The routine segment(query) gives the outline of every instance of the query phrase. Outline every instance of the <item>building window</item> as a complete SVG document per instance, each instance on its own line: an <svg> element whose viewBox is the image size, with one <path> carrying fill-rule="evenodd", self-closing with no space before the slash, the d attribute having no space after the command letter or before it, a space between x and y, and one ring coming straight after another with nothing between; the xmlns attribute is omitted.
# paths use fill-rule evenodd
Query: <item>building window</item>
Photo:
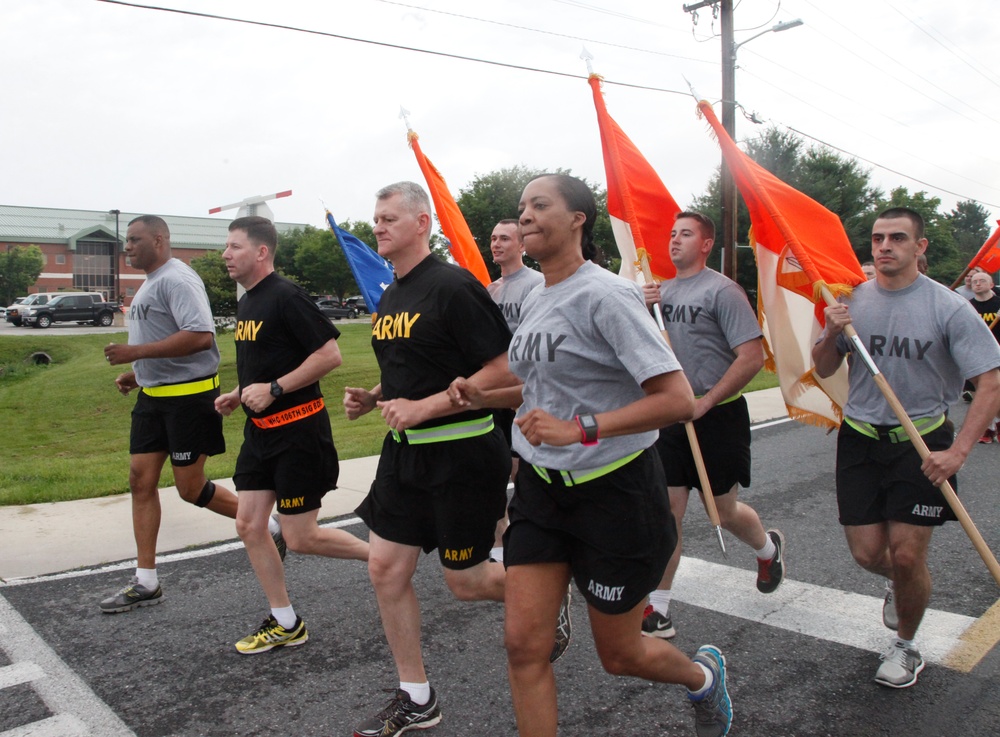
<svg viewBox="0 0 1000 737"><path fill-rule="evenodd" d="M114 286L114 241L78 240L73 272L73 287L86 291L98 291L113 292Z"/></svg>
<svg viewBox="0 0 1000 737"><path fill-rule="evenodd" d="M126 296L129 297L134 297L135 293L135 289L132 287L127 287L126 290Z"/></svg>
<svg viewBox="0 0 1000 737"><path fill-rule="evenodd" d="M66 254L55 254L55 263L58 265L64 265L66 262Z"/></svg>

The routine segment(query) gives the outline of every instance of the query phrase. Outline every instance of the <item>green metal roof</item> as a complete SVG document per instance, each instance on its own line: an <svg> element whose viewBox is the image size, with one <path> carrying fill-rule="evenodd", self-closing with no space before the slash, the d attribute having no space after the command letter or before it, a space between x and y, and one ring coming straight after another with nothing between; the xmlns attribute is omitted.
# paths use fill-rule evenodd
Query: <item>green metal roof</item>
<svg viewBox="0 0 1000 737"><path fill-rule="evenodd" d="M78 240L94 234L100 239L115 240L115 216L105 211L81 210L0 205L0 243L65 243L74 251ZM170 229L172 247L180 249L209 249L222 250L228 235L229 219L160 215L167 223ZM119 216L119 236L123 242L128 222L143 213L121 212ZM276 230L283 232L296 228L305 228L304 224L275 222Z"/></svg>

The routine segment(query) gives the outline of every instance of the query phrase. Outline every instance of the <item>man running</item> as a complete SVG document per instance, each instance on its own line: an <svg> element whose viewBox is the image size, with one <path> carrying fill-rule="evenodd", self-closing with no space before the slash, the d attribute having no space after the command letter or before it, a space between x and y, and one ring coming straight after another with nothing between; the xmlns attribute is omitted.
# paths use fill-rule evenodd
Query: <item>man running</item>
<svg viewBox="0 0 1000 737"><path fill-rule="evenodd" d="M236 337L238 386L214 402L220 414L227 415L242 405L246 414L243 442L233 478L240 498L236 526L271 610L258 629L235 644L241 654L258 654L280 646L298 646L309 639L305 624L292 605L287 590L282 562L283 554L272 537L278 533L293 552L367 561L369 544L342 530L318 527L317 520L323 496L337 485L339 465L319 380L342 363L336 340L340 334L300 286L274 272L277 231L269 219L252 215L232 221L223 256L231 277L247 290L238 303ZM277 521L270 516L277 500Z"/></svg>
<svg viewBox="0 0 1000 737"><path fill-rule="evenodd" d="M714 223L701 213L683 212L677 215L671 235L670 256L677 271L675 279L643 286L647 306L658 303L673 348L696 395L694 423L722 527L752 548L758 561L757 589L763 593L775 592L784 577L783 536L778 530L765 531L755 510L737 499L739 486L749 487L751 466L749 409L741 391L764 365L761 329L743 290L732 280L705 266L714 242ZM676 634L669 611L673 583L681 558L682 523L692 487L704 493L684 425L675 424L662 429L657 444L666 473L672 512L677 522L678 544L666 567L660 585L650 596L650 607L641 627L646 635L668 639Z"/></svg>
<svg viewBox="0 0 1000 737"><path fill-rule="evenodd" d="M171 256L169 227L162 218L145 214L129 222L124 250L132 266L145 272L146 278L136 294L128 313L128 344L110 344L103 350L110 365L132 364L132 370L119 375L114 382L123 396L138 388L139 394L131 416L129 485L131 493L133 526L137 549L137 569L131 582L114 595L99 602L104 613L117 613L161 603L163 596L156 569L155 554L161 511L158 487L163 466L170 457L176 487L183 500L230 518L236 518L237 496L207 479L203 467L208 456L226 452L221 419L213 408L219 393L218 367L220 358L215 339L215 325L202 279L189 266Z"/></svg>
<svg viewBox="0 0 1000 737"><path fill-rule="evenodd" d="M371 530L369 569L385 632L399 675L399 688L386 707L354 729L356 737L385 737L438 724L441 718L437 695L427 680L421 649L420 608L412 580L421 553L437 549L447 584L458 600L504 600L505 567L488 560L496 522L504 514L510 465L510 449L488 410L462 411L452 405L446 391L454 378L476 374L506 376L506 350L512 336L499 309L481 284L469 272L435 258L430 252L431 210L427 193L414 182L399 182L378 191L374 221L379 255L393 262L396 279L381 296L378 319L372 326L372 343L381 372L381 382L372 389L345 387L344 407L350 420L378 408L390 429L384 440L375 481L357 513Z"/></svg>
<svg viewBox="0 0 1000 737"><path fill-rule="evenodd" d="M524 247L518 229L518 220L512 218L499 221L491 233L490 248L494 263L501 267L501 277L487 287L488 292L501 309L511 333L515 332L520 322L522 302L533 289L545 280L541 273L523 265ZM503 408L494 410L494 418L501 427L509 446L512 441L512 426L516 410ZM507 526L507 520L505 514L497 524L494 548L491 552L491 558L503 563L502 536ZM519 461L518 455L512 451L511 481L516 478Z"/></svg>
<svg viewBox="0 0 1000 737"><path fill-rule="evenodd" d="M849 362L850 389L838 438L836 483L840 519L853 557L860 566L888 579L889 586L883 606L883 624L897 631L874 678L878 684L898 689L914 685L925 664L914 640L930 597L931 579L926 557L933 528L955 518L938 486L948 480L955 487L955 476L978 439L1000 409L1000 348L984 324L959 295L918 273L917 256L927 249L923 218L910 208L898 207L881 212L872 228L872 253L878 273L875 280L856 286L849 300L825 309L826 329L812 351L816 372L821 378L834 374L852 348L844 329L852 324L873 361L892 388L932 453L922 461L859 355ZM958 398L965 378L977 389L957 436L946 412Z"/></svg>

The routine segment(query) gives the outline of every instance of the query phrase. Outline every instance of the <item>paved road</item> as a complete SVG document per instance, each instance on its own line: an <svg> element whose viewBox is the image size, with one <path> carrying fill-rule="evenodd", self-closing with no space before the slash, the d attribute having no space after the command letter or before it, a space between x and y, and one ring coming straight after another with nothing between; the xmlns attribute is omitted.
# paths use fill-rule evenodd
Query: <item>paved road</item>
<svg viewBox="0 0 1000 737"><path fill-rule="evenodd" d="M308 645L291 650L241 657L232 646L264 617L264 602L244 553L237 543L202 557L183 557L160 567L167 600L162 605L112 617L98 612L96 600L120 586L124 573L103 571L0 587L0 737L87 735L290 735L349 735L355 722L369 714L396 680L364 566L289 555L289 589L312 634ZM768 525L779 526L788 538L789 581L769 598L755 592L752 554L729 537L730 560L723 560L707 524L692 506L686 529L687 550L673 615L680 634L675 643L689 654L706 641L719 646L728 656L735 720L732 734L781 737L990 736L1000 733L1000 656L994 648L978 660L997 638L996 585L956 523L935 535L931 558L936 587L923 633L928 664L917 687L898 691L880 688L871 681L889 633L880 625L881 586L851 562L836 518L832 482L834 437L788 421L755 430L754 487L747 495ZM424 610L424 637L430 677L441 696L444 719L428 736L514 735L502 642L502 608L496 604L454 602L444 587L435 557L422 560L416 581ZM573 603L575 634L571 649L558 665L562 735L689 735L694 733L682 690L603 674L589 638L585 608L580 597ZM1000 551L1000 515L994 495L999 446L977 446L962 474L963 499L991 547ZM963 633L986 613L979 639L959 658ZM348 516L338 522L362 537L366 529Z"/></svg>

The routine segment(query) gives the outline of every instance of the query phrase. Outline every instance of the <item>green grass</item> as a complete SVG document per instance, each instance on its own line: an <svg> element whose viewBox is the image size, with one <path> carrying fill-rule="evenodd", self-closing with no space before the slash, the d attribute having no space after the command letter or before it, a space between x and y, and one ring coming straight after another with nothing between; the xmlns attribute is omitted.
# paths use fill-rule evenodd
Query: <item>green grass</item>
<svg viewBox="0 0 1000 737"><path fill-rule="evenodd" d="M777 375L769 372L765 370L761 370L749 383L744 389L744 393L766 389L777 387L779 384Z"/></svg>
<svg viewBox="0 0 1000 737"><path fill-rule="evenodd" d="M126 333L70 336L43 333L0 338L0 414L4 419L2 462L0 466L0 506L99 497L127 492L129 427L134 395L124 397L116 391L113 380L125 367L109 367L101 351L108 342L125 342ZM343 365L322 381L339 456L344 459L378 454L386 426L377 412L349 423L341 408L344 385L369 388L378 382L378 370L370 344L370 327L365 323L337 325L343 333L339 341L344 358ZM231 476L242 439L243 413L238 411L224 422L227 453L209 459L205 470L212 479ZM224 391L236 386L235 351L232 332L220 334L218 341L222 358L220 378ZM48 366L35 366L25 360L36 351L46 351L54 361ZM161 479L161 487L174 484L169 462Z"/></svg>
<svg viewBox="0 0 1000 737"><path fill-rule="evenodd" d="M125 342L126 334L63 335L41 332L37 334L0 337L0 417L4 417L0 469L0 505L14 505L99 497L127 492L129 425L134 396L122 397L112 383L123 367L109 367L103 356L102 347L110 342ZM338 341L345 361L321 382L328 405L334 437L341 460L378 454L386 427L377 411L349 423L340 407L344 386L373 387L378 381L378 370L370 344L370 329L366 323L338 324L343 336ZM205 468L210 478L231 477L242 438L243 414L238 412L224 422L227 453L209 459ZM235 349L231 331L220 335L218 341L222 357L220 372L223 391L236 386ZM746 389L750 391L777 386L777 377L762 371ZM46 352L53 360L49 366L36 366L25 360L34 352ZM165 464L161 486L174 484L169 464Z"/></svg>

